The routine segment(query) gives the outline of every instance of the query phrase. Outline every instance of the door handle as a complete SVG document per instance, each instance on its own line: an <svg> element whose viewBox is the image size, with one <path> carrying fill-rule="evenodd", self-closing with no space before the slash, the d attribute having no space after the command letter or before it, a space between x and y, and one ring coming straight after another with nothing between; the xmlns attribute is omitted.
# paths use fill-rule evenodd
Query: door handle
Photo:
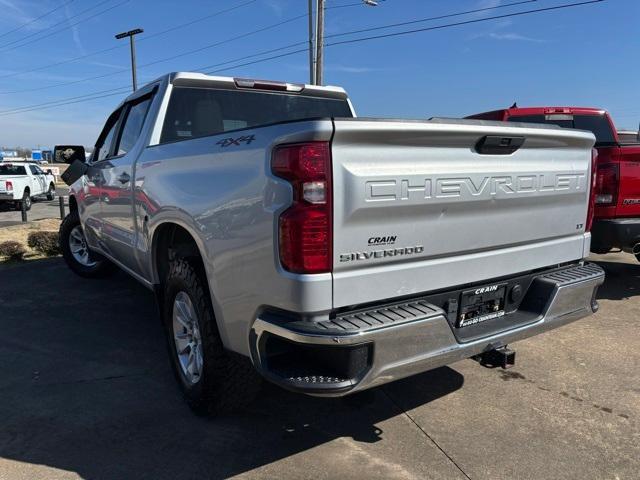
<svg viewBox="0 0 640 480"><path fill-rule="evenodd" d="M125 172L122 173L122 174L117 177L117 179L120 183L124 184L129 182L130 180L130 176Z"/></svg>

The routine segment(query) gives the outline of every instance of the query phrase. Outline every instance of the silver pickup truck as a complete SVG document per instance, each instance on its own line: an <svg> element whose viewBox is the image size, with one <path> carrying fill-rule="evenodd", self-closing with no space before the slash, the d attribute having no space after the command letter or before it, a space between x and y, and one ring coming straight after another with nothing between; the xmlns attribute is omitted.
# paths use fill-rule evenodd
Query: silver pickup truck
<svg viewBox="0 0 640 480"><path fill-rule="evenodd" d="M196 410L216 411L242 403L255 391L255 372L288 389L318 396L342 396L473 356L505 366L513 360L506 344L570 323L597 310L595 294L604 277L602 269L583 260L589 253L594 136L590 133L545 126L469 120L406 121L356 118L345 91L339 88L207 76L193 73L172 73L146 85L126 99L109 117L89 161L81 165L70 189L70 214L61 226L61 246L71 270L88 277L105 274L114 263L155 292L167 335L173 367L189 404Z"/></svg>

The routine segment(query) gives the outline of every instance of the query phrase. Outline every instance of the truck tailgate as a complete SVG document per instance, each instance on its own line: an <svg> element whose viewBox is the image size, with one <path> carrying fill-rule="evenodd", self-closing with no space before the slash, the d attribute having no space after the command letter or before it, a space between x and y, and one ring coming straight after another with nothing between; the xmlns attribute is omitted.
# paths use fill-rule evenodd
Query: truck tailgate
<svg viewBox="0 0 640 480"><path fill-rule="evenodd" d="M583 258L589 250L589 235L585 233L591 174L591 149L595 140L591 133L533 125L525 127L478 121L399 121L356 119L335 120L332 147L334 206L334 307L347 306L482 281ZM476 146L484 137L511 138L515 145L522 136L525 142L514 153L478 153Z"/></svg>
<svg viewBox="0 0 640 480"><path fill-rule="evenodd" d="M8 180L12 182L15 190L16 186L16 180L17 180L25 177L7 176L3 176L1 177L0 178L0 193L5 193L7 192L6 187L6 181Z"/></svg>

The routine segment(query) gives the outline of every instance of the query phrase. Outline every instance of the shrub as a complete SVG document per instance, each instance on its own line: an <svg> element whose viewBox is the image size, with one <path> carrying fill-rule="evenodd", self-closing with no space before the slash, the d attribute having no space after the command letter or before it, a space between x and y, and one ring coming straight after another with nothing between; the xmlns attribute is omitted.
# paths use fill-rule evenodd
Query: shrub
<svg viewBox="0 0 640 480"><path fill-rule="evenodd" d="M19 242L15 241L5 241L0 243L0 256L15 260L21 260L26 252L26 248Z"/></svg>
<svg viewBox="0 0 640 480"><path fill-rule="evenodd" d="M56 255L60 253L58 237L58 232L46 231L37 231L29 233L27 241L29 247L47 256Z"/></svg>

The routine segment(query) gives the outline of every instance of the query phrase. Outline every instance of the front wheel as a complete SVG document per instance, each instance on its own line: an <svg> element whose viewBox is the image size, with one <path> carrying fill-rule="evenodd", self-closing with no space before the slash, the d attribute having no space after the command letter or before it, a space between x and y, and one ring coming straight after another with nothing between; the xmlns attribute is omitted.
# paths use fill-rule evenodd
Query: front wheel
<svg viewBox="0 0 640 480"><path fill-rule="evenodd" d="M177 259L171 262L164 288L162 311L172 367L188 404L197 414L217 414L231 411L241 407L250 401L259 389L259 377L248 359L235 353L225 350L218 331L207 287L193 264L185 259Z"/></svg>
<svg viewBox="0 0 640 480"><path fill-rule="evenodd" d="M75 273L83 277L92 278L104 276L112 271L113 265L106 259L100 255L89 250L81 223L80 222L78 212L74 211L67 215L60 226L59 235L59 242L63 257L70 269Z"/></svg>

